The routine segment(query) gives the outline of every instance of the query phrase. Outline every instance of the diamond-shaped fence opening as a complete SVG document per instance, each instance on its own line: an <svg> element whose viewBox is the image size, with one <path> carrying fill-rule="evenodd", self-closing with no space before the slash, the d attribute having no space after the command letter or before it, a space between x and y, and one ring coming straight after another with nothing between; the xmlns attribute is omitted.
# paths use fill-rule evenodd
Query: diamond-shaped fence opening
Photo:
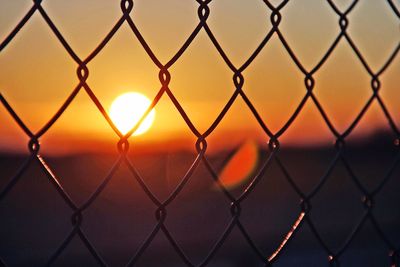
<svg viewBox="0 0 400 267"><path fill-rule="evenodd" d="M166 23L153 32L147 31L172 15L179 16L180 1L163 2L162 7L154 4L153 9L172 8L157 19L152 19L160 10L147 17L140 12L149 12L139 0L122 0L114 5L120 9L119 17L108 32L87 55L78 54L72 45L80 41L74 34L63 35L62 27L52 14L60 14L60 10L43 3L48 1L34 0L29 10L0 43L0 56L8 57L9 48L16 41L23 47L23 39L15 40L32 20L41 20L76 69L76 81L61 104L44 118L40 128L31 129L25 118L32 118L45 100L47 95L35 93L35 88L27 89L36 99L27 117L23 116L5 90L24 96L17 82L4 83L8 79L17 79L19 69L0 69L0 102L8 117L0 122L2 133L0 146L9 150L15 125L8 125L14 120L22 134L29 139L24 157L0 155L0 246L0 266L7 266L115 266L316 266L324 256L327 266L400 266L399 202L400 130L392 112L400 112L399 102L382 96L386 80L390 80L390 88L398 87L400 70L392 69L400 51L399 31L393 35L393 24L398 28L400 17L399 4L396 0L379 1L379 13L366 1L348 1L341 3L331 0L319 1L324 10L303 10L299 1L261 1L241 4L206 0L194 0L184 8L184 18L194 17L181 30L188 36L175 38L180 29L164 29L179 22ZM67 164L61 159L48 159L42 156L42 141L77 100L77 94L83 95L117 137L118 153L101 157L101 167L97 168L88 155L69 158ZM146 77L157 73L158 84L151 94L151 103L136 126L126 133L122 133L113 122L103 102L103 95L112 95L105 87L129 74L133 68L129 61L144 57L147 66L123 81L127 83L152 84ZM193 143L191 147L176 157L161 149L157 157L148 152L142 155L135 150L142 144L131 136L151 110L163 104L166 111L163 117L168 125L170 113L179 118ZM328 150L316 139L312 146L288 146L281 140L296 139L296 126L305 134L317 135L322 126L296 125L303 113L313 109L333 141ZM238 143L233 129L218 130L226 117L239 118L236 129L242 137L246 132L246 121L240 113L244 108L257 129L257 148L246 143L234 153L218 144ZM388 130L374 138L353 143L354 136L363 135L363 121L370 110L380 111ZM328 13L337 23L337 28L322 36L335 37L319 46L312 42L329 22L318 25L319 15ZM354 29L349 27L352 20L365 20L366 14L354 16L362 2L361 12L371 12L375 20L387 15L382 25L372 25L370 37L359 21ZM337 63L330 64L328 73L322 69L342 48L346 49L345 61L357 66L357 77L348 73ZM351 110L344 127L330 102L336 93L321 92L334 89L344 101L344 110ZM122 30L125 48L130 50L128 58L122 49L116 57L104 51ZM101 70L90 79L102 52L105 58L113 59L112 68L118 75ZM294 84L284 79L302 79L300 95L275 98L295 91L279 84ZM290 16L294 16L297 7L303 20L310 11L310 20L305 23L280 25ZM54 80L55 69L35 69L44 85ZM265 23L253 34L244 33L245 27L255 27L249 19L253 12L258 22L265 15ZM381 46L390 48L379 56L373 53L374 65L369 60L366 49ZM225 74L216 74L203 63L216 60L224 67ZM214 8L223 13L221 4L229 6L227 18L210 16ZM171 133L158 129L154 146L162 146L159 141ZM0 15L16 8L9 2L0 4ZM243 165L251 169L242 181L235 181ZM242 50L233 56L235 44L224 50L236 37ZM284 106L285 116L273 113L273 106ZM319 82L319 73L330 76L333 82ZM379 38L379 26L385 33L381 35L391 43L385 46ZM267 46L279 48L281 54L269 54ZM90 20L92 13L79 12L79 18ZM305 28L304 38L300 43L292 44ZM201 89L216 81L214 92ZM284 56L285 64L274 65L273 60ZM80 165L68 171L61 168L73 163ZM345 93L353 87L365 94ZM288 105L283 99L295 99L296 105ZM382 78L389 70L394 79ZM143 22L155 24L140 30ZM248 157L253 157L258 164L249 164ZM287 61L293 66L281 72ZM25 51L12 51L22 58ZM201 97L200 104L193 104L195 97ZM252 152L243 157L241 148ZM27 178L40 177L40 184ZM390 30L385 31L384 24L392 23ZM231 80L221 84L227 73ZM45 53L37 44L32 49ZM252 73L252 66L257 64L257 74ZM177 49L166 54L165 47ZM365 81L352 81L362 75ZM312 53L312 60L301 60ZM73 23L68 26L70 32L77 24ZM255 35L257 40L242 40ZM157 54L157 49L162 49L162 59ZM359 44L376 41L378 45ZM186 73L183 83L177 79ZM65 84L52 92L64 90ZM85 184L78 176L91 181ZM298 200L297 207L292 204L294 198ZM315 55L310 47L318 47ZM32 165L39 166L34 174ZM196 54L189 51L194 45ZM66 36L73 36L71 44ZM213 99L213 95L226 96ZM58 200L46 199L50 195ZM230 25L221 31L223 24ZM208 41L207 49L201 46ZM297 49L303 46L302 55ZM239 102L240 110L234 108ZM80 130L74 134L85 134Z"/></svg>

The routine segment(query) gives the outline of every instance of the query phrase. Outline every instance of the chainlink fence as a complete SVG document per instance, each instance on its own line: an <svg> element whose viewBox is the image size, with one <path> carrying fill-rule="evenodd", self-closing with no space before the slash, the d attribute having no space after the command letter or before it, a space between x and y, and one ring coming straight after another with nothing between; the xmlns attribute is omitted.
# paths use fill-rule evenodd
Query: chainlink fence
<svg viewBox="0 0 400 267"><path fill-rule="evenodd" d="M78 237L100 266L109 266L82 229L82 222L85 218L84 213L94 203L121 165L125 164L146 195L155 204L155 226L127 263L127 266L134 266L158 234L164 235L185 266L207 266L235 228L241 233L261 263L266 266L272 266L285 252L287 245L304 225L308 225L315 239L326 253L328 266L340 266L341 256L367 221L371 223L376 233L387 249L388 261L391 267L400 266L400 253L398 244L392 243L374 214L374 200L391 178L400 160L400 150L397 149L396 156L378 185L372 190L367 189L353 171L351 165L345 156L346 139L357 126L374 101L378 103L396 137L395 145L399 146L400 131L379 93L381 86L380 75L388 69L400 51L400 41L384 64L377 70L372 69L347 31L349 23L348 17L359 1L352 1L346 9L341 11L332 0L326 1L337 16L339 28L338 33L332 44L313 68L307 69L298 58L280 30L279 26L283 18L281 12L290 0L285 0L277 5L271 4L268 0L264 0L265 8L271 11L270 18L272 25L265 37L248 59L240 66L235 66L227 55L207 23L210 12L210 0L197 0L198 7L197 14L199 20L197 25L181 47L168 62L162 63L154 53L136 26L134 18L130 14L134 7L134 0L124 0L120 1L121 16L99 45L85 58L79 58L42 6L42 0L34 0L31 8L0 45L0 51L6 53L5 49L35 13L40 14L77 66L78 83L52 118L38 132L32 132L14 110L11 104L0 94L1 103L30 140L28 144L30 155L17 172L1 190L0 201L12 190L32 162L37 161L50 182L71 209L71 231L48 258L46 266L56 265L56 261L68 246L74 237ZM123 135L116 127L87 81L89 74L88 63L92 61L113 37L123 24L128 24L133 33L153 62L158 68L161 87L142 119L156 106L162 96L166 94L197 139L196 145L197 157L168 198L160 199L154 194L132 162L127 156L129 149L129 138L138 126ZM69 106L80 91L85 91L120 139L118 145L119 157L109 172L88 199L81 205L76 204L63 187L53 169L40 155L40 140L60 117ZM205 32L217 51L232 72L234 92L217 117L205 132L200 132L193 123L174 95L173 88L169 87L171 76L169 70L182 56L201 31ZM194 262L189 258L164 222L168 216L168 207L176 198L191 178L193 173L202 161L230 204L231 219L215 243L201 262ZM269 146L269 154L252 180L242 193L236 198L219 180L218 173L210 162L207 153L207 139L224 117L239 96L243 99L265 133ZM243 74L274 35L279 39L282 45L304 77L304 95L294 112L281 129L275 132L271 131L242 88L245 81ZM252 192L272 162L276 162L285 177L300 199L300 211L292 226L273 253L268 255L259 248L241 222L241 204ZM336 129L313 90L315 86L314 76L330 57L340 42L346 42L362 64L370 80L370 96L356 117L345 131L341 132ZM303 109L306 102L312 102L315 106L336 140L334 147L336 155L331 161L323 176L311 191L303 192L280 159L280 138L291 126ZM364 212L353 229L339 248L333 249L323 239L310 216L314 196L318 193L330 176L332 171L339 162L343 164L351 179L363 196ZM396 17L400 20L400 12L393 0L387 0L385 4L389 6ZM1 265L7 266L7 262L0 259Z"/></svg>

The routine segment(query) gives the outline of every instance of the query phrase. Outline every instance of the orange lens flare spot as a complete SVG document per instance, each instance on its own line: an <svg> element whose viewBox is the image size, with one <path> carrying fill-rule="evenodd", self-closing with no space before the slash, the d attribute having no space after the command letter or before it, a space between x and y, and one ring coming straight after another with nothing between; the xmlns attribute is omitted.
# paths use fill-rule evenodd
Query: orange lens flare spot
<svg viewBox="0 0 400 267"><path fill-rule="evenodd" d="M257 144L253 141L249 140L242 144L232 157L231 157L222 170L219 176L221 183L227 188L233 188L245 182L251 175L254 171L258 163L259 157L258 148Z"/></svg>

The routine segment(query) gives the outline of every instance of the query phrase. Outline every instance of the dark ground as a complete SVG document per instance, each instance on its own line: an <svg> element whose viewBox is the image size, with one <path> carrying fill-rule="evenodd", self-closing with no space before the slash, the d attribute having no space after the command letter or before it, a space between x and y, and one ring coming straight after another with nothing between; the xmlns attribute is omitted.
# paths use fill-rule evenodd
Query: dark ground
<svg viewBox="0 0 400 267"><path fill-rule="evenodd" d="M43 173L37 163L33 163L15 186L0 203L0 257L10 266L40 266L45 263L72 228L70 218L72 212ZM84 213L82 228L96 248L110 266L124 266L140 245L156 223L154 216L156 206L150 202L126 167L122 166L99 197ZM225 228L230 219L229 202L221 192L213 188L213 180L201 163L198 169L180 195L167 208L166 226L193 262L200 263ZM266 255L270 255L285 236L300 212L299 197L285 179L277 164L273 163L255 189L242 204L241 221L255 242ZM344 168L343 164L339 162L326 183L312 200L311 217L327 245L334 250L338 249L364 213L362 195ZM83 154L66 157L45 157L67 191L76 203L84 202L104 177L116 159L116 155ZM164 199L173 189L194 159L194 154L187 152L133 155L132 159L146 181L159 198ZM397 151L393 143L379 140L370 140L368 144L349 146L345 152L354 172L368 189L372 189L379 183L393 161ZM326 170L335 153L334 148L282 148L278 155L302 190L308 193ZM371 223L367 222L346 251L339 257L343 266L389 266L388 249L373 229ZM398 166L389 181L375 199L374 213L384 232L398 248L400 244L400 166ZM311 232L307 224L303 225L274 266L327 266L327 255ZM221 267L228 266L263 266L236 228L212 260L209 266ZM137 266L185 266L170 245L161 231L138 262ZM56 261L55 266L97 266L79 238L75 238ZM0 189L6 184L27 156L3 154L0 158ZM216 169L220 170L229 152L209 156ZM267 152L260 149L261 158L265 160ZM244 189L240 187L231 192L237 195Z"/></svg>

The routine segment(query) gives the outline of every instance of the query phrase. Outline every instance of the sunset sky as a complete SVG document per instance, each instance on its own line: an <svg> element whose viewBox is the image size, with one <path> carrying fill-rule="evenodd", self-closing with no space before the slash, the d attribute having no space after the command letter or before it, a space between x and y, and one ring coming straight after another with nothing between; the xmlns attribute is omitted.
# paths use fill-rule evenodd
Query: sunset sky
<svg viewBox="0 0 400 267"><path fill-rule="evenodd" d="M38 131L59 108L78 83L76 72L77 65L64 49L37 11L31 19L6 48L0 52L0 91L32 131ZM183 55L170 69L172 78L169 86L196 127L202 132L210 126L234 91L231 72L203 30L199 34ZM284 48L275 34L251 65L243 73L245 80L243 89L255 106L270 129L275 132L285 123L306 92L303 81L304 77ZM88 65L90 71L88 84L108 111L114 98L125 92L134 91L153 99L160 88L158 69L148 56L126 23L125 23L108 44ZM343 38L330 58L314 76L316 83L314 91L335 126L342 132L352 122L372 93L369 75ZM209 5L211 10L208 24L228 56L237 67L243 64L271 28L270 11L261 0L215 0ZM131 15L141 33L161 62L165 63L175 54L198 23L196 1L168 0L137 0ZM326 1L290 1L282 10L281 31L303 65L309 70L315 66L339 33L338 17ZM101 0L80 1L48 0L41 4L65 38L81 59L86 58L110 30L121 15L119 1ZM349 33L374 71L382 66L400 41L400 22L385 1L360 1L349 16ZM85 149L89 141L119 140L86 93L82 90L67 110L42 139L46 151ZM209 139L210 146L217 147L232 142L240 142L245 139L268 140L240 96ZM154 143L188 140L193 144L195 138L165 94L156 107L156 117L152 128L145 134L132 138L133 142ZM282 137L281 143L291 145L332 143L334 139L311 100L309 100L297 120ZM400 56L397 57L380 79L382 84L380 93L396 122L400 127ZM0 150L25 150L28 139L0 104ZM0 5L0 42L4 39L32 5L32 1L13 1L1 0ZM366 135L389 127L386 120L375 102L354 132L355 136ZM348 1L336 1L342 9ZM76 142L71 147L69 140Z"/></svg>

